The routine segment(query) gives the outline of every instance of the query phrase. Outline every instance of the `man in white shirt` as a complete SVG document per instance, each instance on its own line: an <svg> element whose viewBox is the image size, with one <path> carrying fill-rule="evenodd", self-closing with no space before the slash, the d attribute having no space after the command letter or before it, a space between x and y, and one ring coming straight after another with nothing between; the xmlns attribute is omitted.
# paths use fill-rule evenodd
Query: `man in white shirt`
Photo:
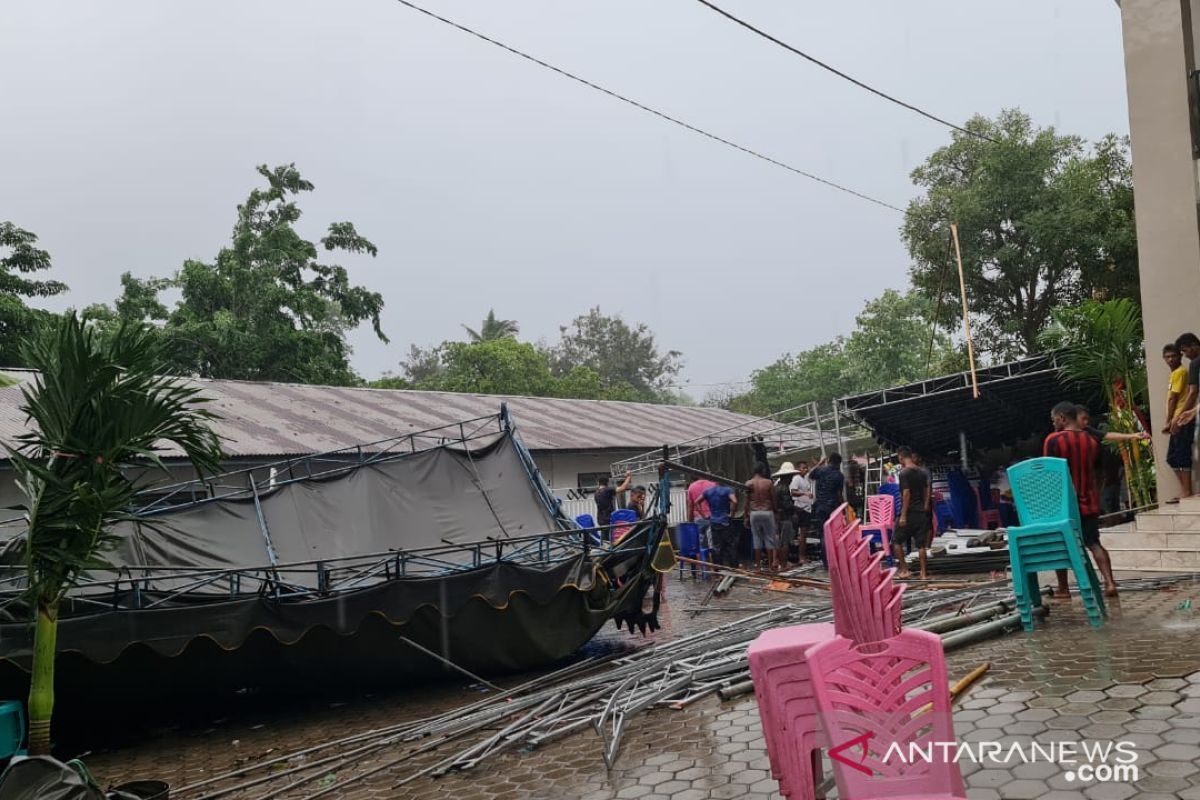
<svg viewBox="0 0 1200 800"><path fill-rule="evenodd" d="M812 512L814 497L812 484L808 477L809 467L808 462L800 461L795 467L797 473L793 478L790 485L790 490L795 504L795 526L798 536L798 563L802 564L806 563L806 548L808 532L811 526Z"/></svg>

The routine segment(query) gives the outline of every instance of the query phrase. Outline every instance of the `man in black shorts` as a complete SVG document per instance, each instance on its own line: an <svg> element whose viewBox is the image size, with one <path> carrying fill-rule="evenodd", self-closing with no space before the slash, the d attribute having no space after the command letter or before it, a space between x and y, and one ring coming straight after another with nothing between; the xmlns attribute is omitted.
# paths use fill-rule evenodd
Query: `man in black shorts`
<svg viewBox="0 0 1200 800"><path fill-rule="evenodd" d="M932 529L932 494L928 473L915 463L912 451L905 446L898 450L899 459L903 468L899 477L899 486L901 493L901 512L893 535L892 548L898 568L898 577L906 579L910 575L906 554L907 545L911 541L919 550L919 573L922 580L927 579L927 549L930 544Z"/></svg>
<svg viewBox="0 0 1200 800"><path fill-rule="evenodd" d="M1175 415L1170 424L1170 431L1173 436L1178 434L1194 436L1195 421L1198 407L1197 402L1200 397L1200 338L1193 333L1189 332L1179 336L1175 343L1183 355L1189 359L1186 390L1183 399L1175 406ZM1186 473L1179 476L1184 496L1190 496L1192 492L1192 476L1190 468Z"/></svg>
<svg viewBox="0 0 1200 800"><path fill-rule="evenodd" d="M1079 508L1083 542L1091 553L1105 585L1105 595L1116 596L1117 590L1108 553L1100 541L1099 515L1100 507L1094 472L1101 446L1099 438L1083 430L1079 424L1077 406L1070 402L1061 402L1052 409L1051 420L1055 430L1046 439L1043 446L1043 456L1063 458L1067 461ZM1056 570L1059 584L1054 596L1059 599L1068 597L1067 570Z"/></svg>

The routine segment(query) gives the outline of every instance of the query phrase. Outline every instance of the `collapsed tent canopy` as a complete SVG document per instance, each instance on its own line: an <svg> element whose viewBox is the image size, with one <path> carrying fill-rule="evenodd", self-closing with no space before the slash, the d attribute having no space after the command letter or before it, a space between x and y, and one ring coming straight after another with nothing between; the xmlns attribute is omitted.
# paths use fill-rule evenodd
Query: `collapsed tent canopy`
<svg viewBox="0 0 1200 800"><path fill-rule="evenodd" d="M870 428L879 441L890 446L909 445L928 455L949 453L959 449L961 431L973 448L997 447L1049 432L1049 410L1059 401L1093 402L1092 398L1061 379L1057 354L1052 353L976 370L979 398L973 396L971 372L966 372L844 398L838 401L840 408Z"/></svg>

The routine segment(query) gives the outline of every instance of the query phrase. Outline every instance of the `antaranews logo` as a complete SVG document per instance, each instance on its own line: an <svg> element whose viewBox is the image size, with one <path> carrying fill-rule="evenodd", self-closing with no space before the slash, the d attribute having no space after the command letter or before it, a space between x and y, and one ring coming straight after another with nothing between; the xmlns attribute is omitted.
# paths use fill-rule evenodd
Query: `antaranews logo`
<svg viewBox="0 0 1200 800"><path fill-rule="evenodd" d="M828 753L831 759L845 766L870 776L877 772L867 765L868 758L903 771L905 767L920 764L975 762L986 767L999 768L1034 763L1050 763L1063 767L1066 781L1085 783L1100 782L1130 783L1141 779L1136 745L1129 741L1103 741L1099 740L1031 742L980 741L974 742L936 741L926 740L906 743L892 742L884 748L871 746L876 732L868 731L832 747Z"/></svg>

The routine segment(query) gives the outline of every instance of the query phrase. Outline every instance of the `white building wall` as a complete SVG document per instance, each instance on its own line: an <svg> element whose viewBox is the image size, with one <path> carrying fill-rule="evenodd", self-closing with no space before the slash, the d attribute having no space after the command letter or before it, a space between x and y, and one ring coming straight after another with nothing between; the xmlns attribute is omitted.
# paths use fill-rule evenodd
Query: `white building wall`
<svg viewBox="0 0 1200 800"><path fill-rule="evenodd" d="M573 489L578 487L578 475L589 473L608 473L613 462L634 456L645 451L611 451L605 450L586 452L538 451L532 453L535 462L546 481L555 489Z"/></svg>

